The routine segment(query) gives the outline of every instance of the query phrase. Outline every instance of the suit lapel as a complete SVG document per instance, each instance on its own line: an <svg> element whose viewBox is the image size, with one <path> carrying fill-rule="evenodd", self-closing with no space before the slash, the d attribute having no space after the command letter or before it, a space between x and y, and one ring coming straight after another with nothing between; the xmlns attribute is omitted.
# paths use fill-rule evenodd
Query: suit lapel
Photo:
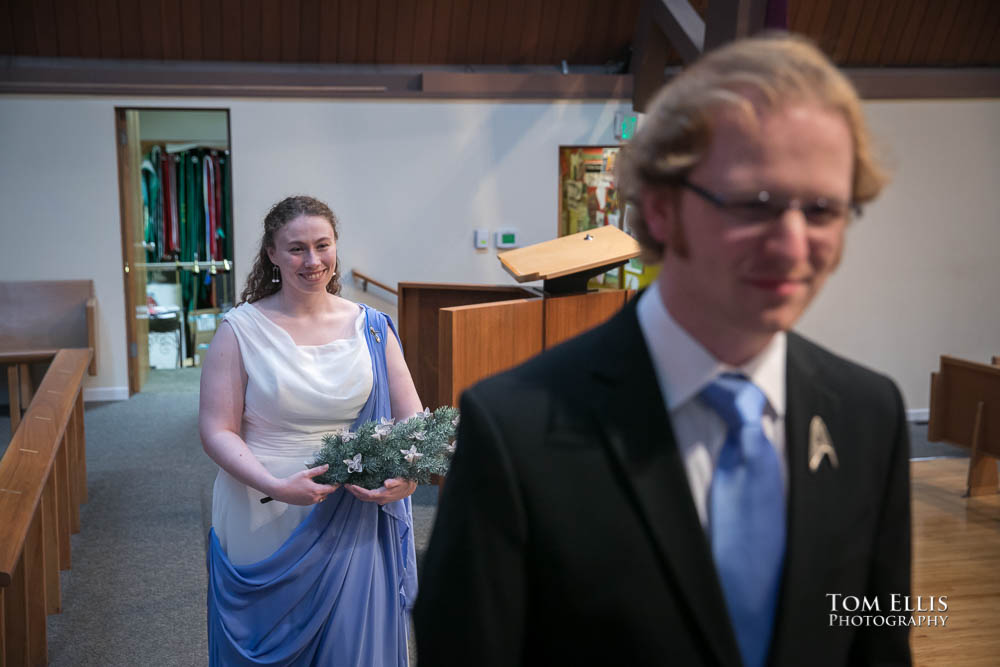
<svg viewBox="0 0 1000 667"><path fill-rule="evenodd" d="M796 619L803 615L815 615L821 608L797 609L796 600L810 599L809 590L817 577L830 547L825 540L828 513L837 509L829 507L838 473L827 459L814 471L810 470L809 451L811 424L814 417L818 417L828 426L839 422L839 402L835 393L825 386L821 377L815 370L805 342L799 336L789 333L786 372L786 395L788 399L785 421L786 453L789 475L789 483L786 552L781 596L772 654L780 662L781 648L796 641ZM826 602L821 598L816 604Z"/></svg>
<svg viewBox="0 0 1000 667"><path fill-rule="evenodd" d="M652 362L638 325L635 305L637 298L604 327L606 337L602 342L602 350L622 349L622 354L603 354L595 371L596 379L607 389L589 394L603 397L592 406L601 424L608 449L619 467L622 484L628 489L639 514L647 526L652 542L702 633L705 644L713 650L720 664L740 665L740 657L733 633L722 631L731 626L708 543L697 515L686 474L652 366Z"/></svg>

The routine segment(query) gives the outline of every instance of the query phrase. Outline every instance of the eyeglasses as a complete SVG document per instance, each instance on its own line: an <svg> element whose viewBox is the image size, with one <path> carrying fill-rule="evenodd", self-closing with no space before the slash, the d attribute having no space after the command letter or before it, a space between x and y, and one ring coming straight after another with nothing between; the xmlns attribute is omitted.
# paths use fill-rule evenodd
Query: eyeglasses
<svg viewBox="0 0 1000 667"><path fill-rule="evenodd" d="M862 214L860 206L852 202L844 202L821 197L805 202L797 198L780 198L765 190L761 190L754 196L740 198L712 192L689 181L684 181L680 184L717 208L743 221L750 223L770 222L779 219L786 210L797 209L811 226L823 226L852 217L858 217Z"/></svg>

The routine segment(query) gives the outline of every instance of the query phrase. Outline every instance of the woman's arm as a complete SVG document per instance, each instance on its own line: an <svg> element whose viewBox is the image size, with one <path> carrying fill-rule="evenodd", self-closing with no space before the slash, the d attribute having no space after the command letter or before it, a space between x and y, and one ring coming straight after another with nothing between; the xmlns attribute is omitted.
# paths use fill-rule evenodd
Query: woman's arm
<svg viewBox="0 0 1000 667"><path fill-rule="evenodd" d="M422 407L411 376L406 365L399 341L392 335L387 337L386 346L386 361L392 417L398 421L402 421L421 411ZM354 485L345 485L346 489L361 500L383 504L402 499L412 494L416 489L416 483L411 480L398 478L385 480L383 488L370 490Z"/></svg>
<svg viewBox="0 0 1000 667"><path fill-rule="evenodd" d="M214 337L203 362L201 377L199 419L199 430L205 452L224 470L242 483L283 502L299 505L308 505L321 501L338 487L314 483L311 478L326 472L326 466L305 470L285 478L276 478L257 460L241 437L240 432L247 375L243 366L237 339L230 325L223 321Z"/></svg>

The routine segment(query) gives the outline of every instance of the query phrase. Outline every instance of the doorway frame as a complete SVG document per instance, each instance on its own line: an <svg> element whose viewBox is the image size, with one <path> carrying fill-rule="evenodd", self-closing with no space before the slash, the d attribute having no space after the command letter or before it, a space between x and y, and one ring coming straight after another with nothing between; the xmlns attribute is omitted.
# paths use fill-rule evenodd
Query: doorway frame
<svg viewBox="0 0 1000 667"><path fill-rule="evenodd" d="M127 111L206 112L224 112L226 116L226 141L228 146L230 170L233 163L232 114L230 107L202 106L164 106L114 105L115 136L117 161L121 247L121 262L125 303L126 345L125 352L127 361L129 396L140 393L149 369L140 368L139 360L149 358L141 354L137 337L139 313L135 302L130 254L130 245L135 243L129 218L132 214L133 202L138 198L140 205L134 215L141 215L141 182L131 180L135 177L128 175L131 164L128 132L122 133ZM233 224L230 234L235 237L235 207L232 206ZM229 193L231 205L235 200L235 182ZM231 260L233 273L236 265L234 256ZM235 254L235 239L230 240ZM137 191L129 192L138 182ZM147 339L144 344L148 346L148 328ZM141 162L137 167L141 170Z"/></svg>

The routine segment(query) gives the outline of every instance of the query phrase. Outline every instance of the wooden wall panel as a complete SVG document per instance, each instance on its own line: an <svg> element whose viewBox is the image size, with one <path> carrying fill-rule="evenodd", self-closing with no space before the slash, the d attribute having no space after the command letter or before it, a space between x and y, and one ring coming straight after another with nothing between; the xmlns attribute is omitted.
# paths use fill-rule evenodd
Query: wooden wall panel
<svg viewBox="0 0 1000 667"><path fill-rule="evenodd" d="M556 62L556 55L557 51L556 36L559 26L560 0L553 0L543 4L540 20L540 38L533 62L551 64Z"/></svg>
<svg viewBox="0 0 1000 667"><path fill-rule="evenodd" d="M977 43L972 55L972 63L976 65L986 64L991 50L996 51L997 41L1000 37L1000 8L1000 4L995 3L991 3L978 38Z"/></svg>
<svg viewBox="0 0 1000 667"><path fill-rule="evenodd" d="M502 62L507 21L514 18L508 19L508 11L511 0L492 0L487 4L486 23L486 31L483 41L483 63L495 63Z"/></svg>
<svg viewBox="0 0 1000 667"><path fill-rule="evenodd" d="M439 352L441 361L439 378L438 401L442 404L458 405L461 392L479 380L508 369L542 352L543 303L541 299L531 299L449 308L440 310Z"/></svg>

